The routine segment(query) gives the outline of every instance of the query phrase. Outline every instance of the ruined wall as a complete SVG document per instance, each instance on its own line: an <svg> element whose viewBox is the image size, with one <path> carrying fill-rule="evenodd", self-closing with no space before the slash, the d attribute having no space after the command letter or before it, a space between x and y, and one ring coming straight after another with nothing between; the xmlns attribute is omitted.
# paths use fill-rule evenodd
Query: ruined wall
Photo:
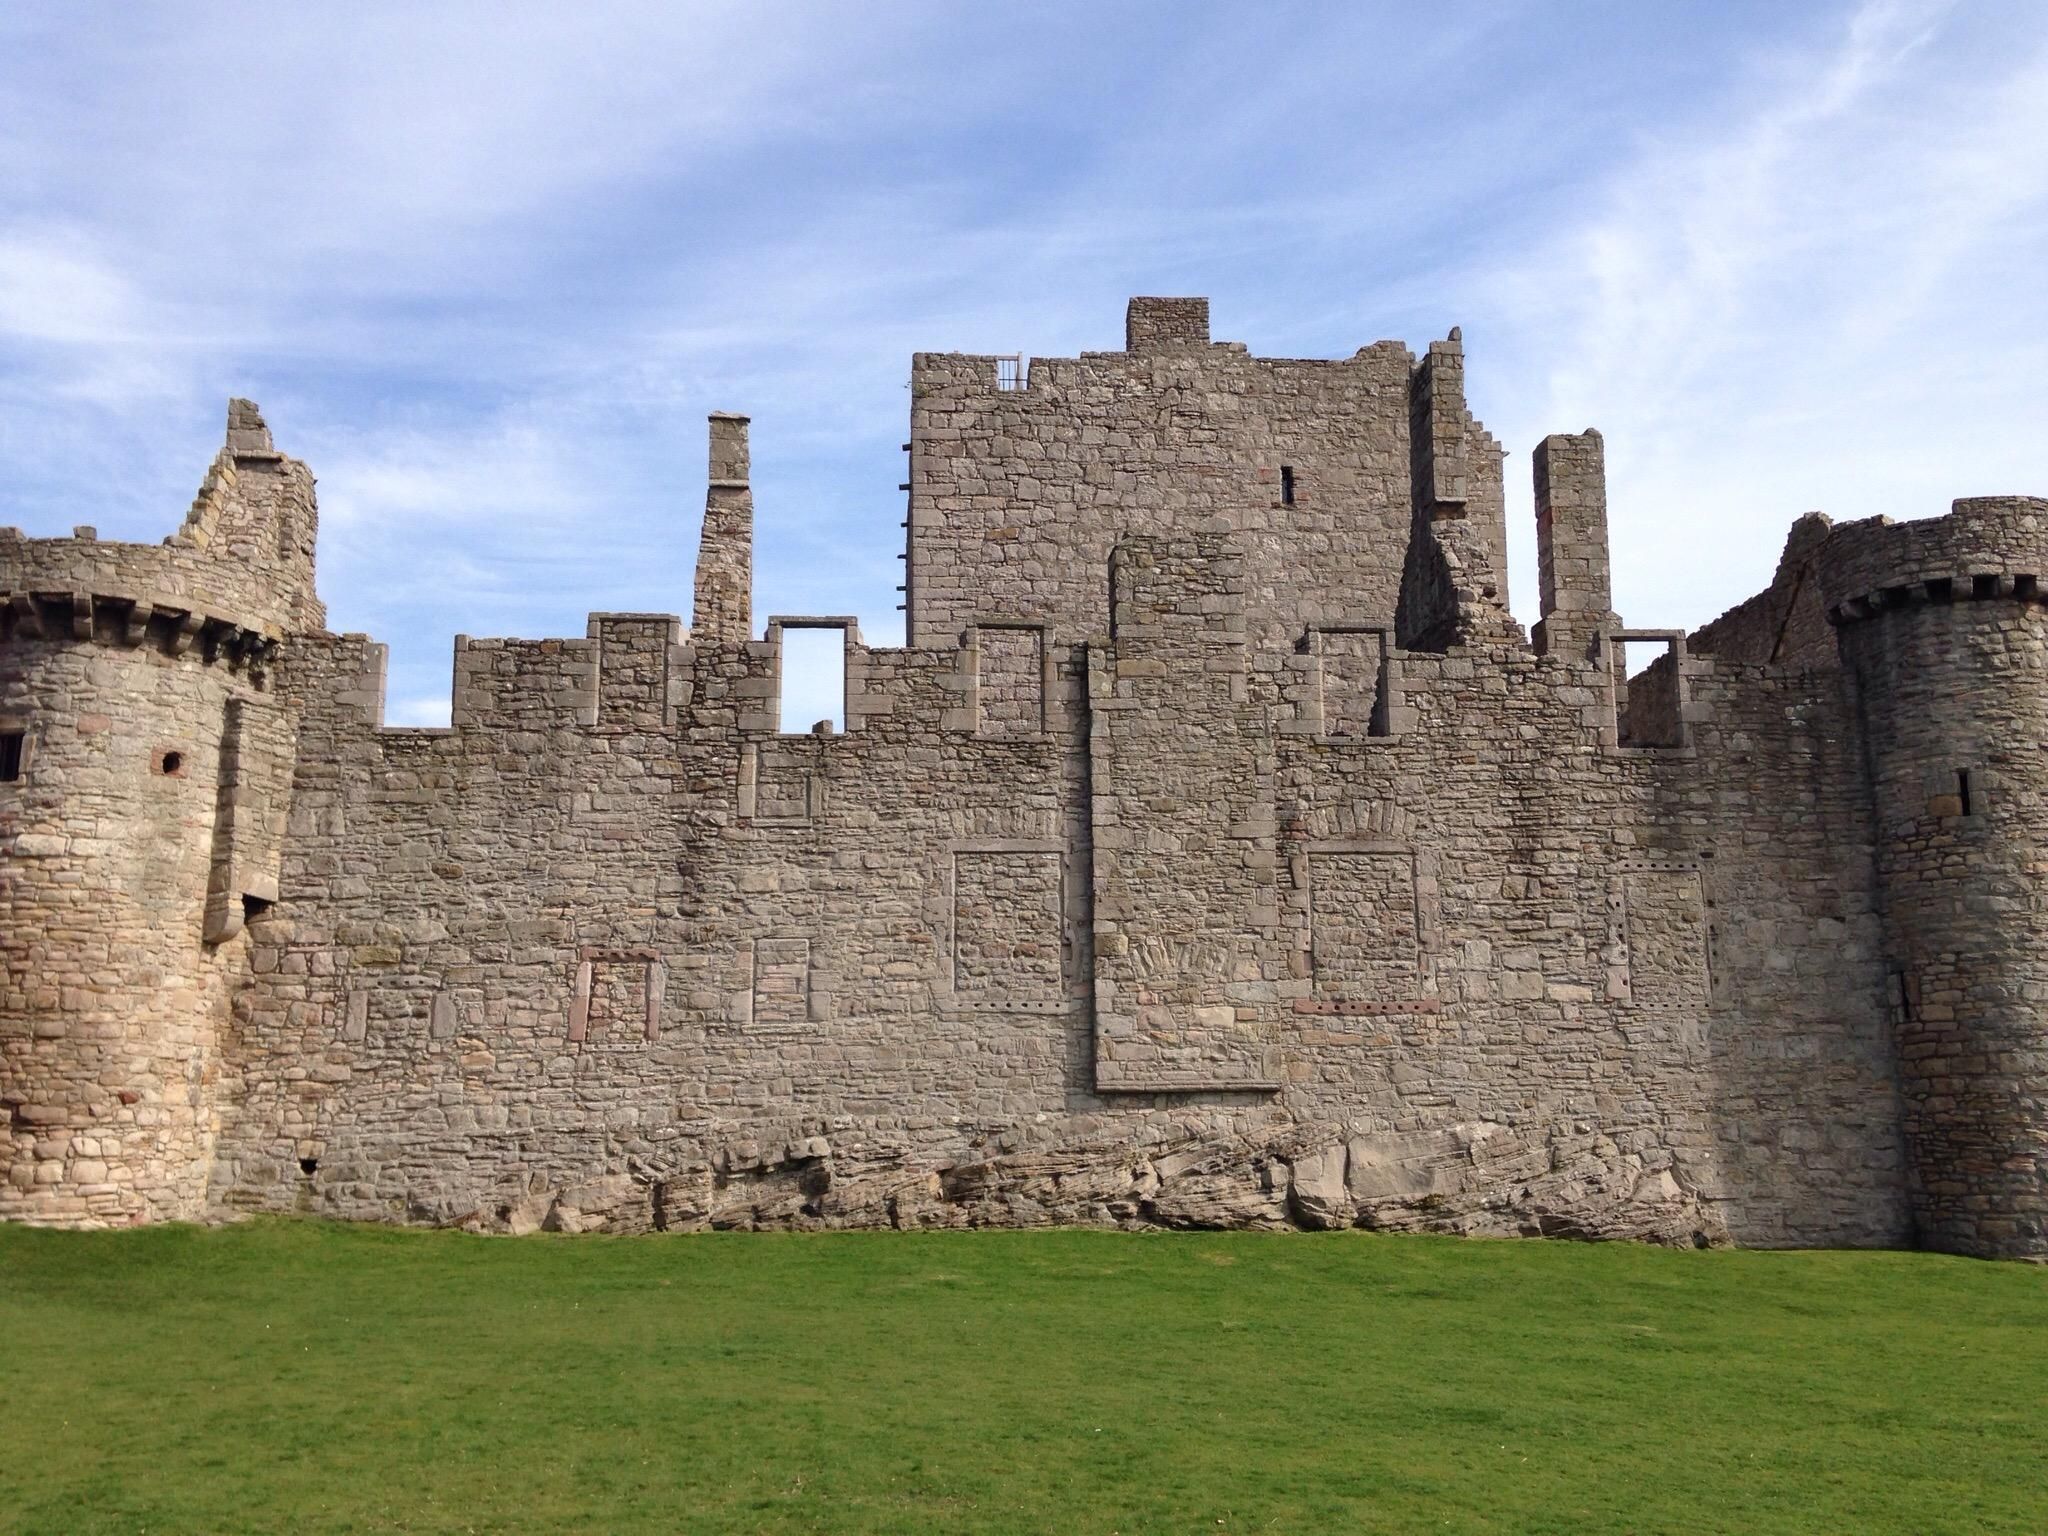
<svg viewBox="0 0 2048 1536"><path fill-rule="evenodd" d="M1073 731L981 734L958 707L961 653L854 652L851 734L777 736L772 642L683 650L668 626L598 619L594 642L469 642L457 662L464 696L451 731L380 731L363 715L378 657L360 637L303 641L292 657L308 702L280 915L259 936L259 985L239 1023L238 1054L253 1067L231 1089L238 1110L220 1156L219 1195L232 1206L290 1206L304 1195L344 1215L454 1219L620 1173L637 1181L640 1222L691 1219L751 1220L757 1202L808 1201L799 1172L763 1173L817 1140L847 1180L923 1182L991 1137L1065 1110L1076 1075L1083 961L1068 953L1072 785L1078 777ZM634 645L691 679L674 705L614 709L611 683L653 670L597 665ZM311 1083L276 1079L262 1062L313 1062Z"/></svg>
<svg viewBox="0 0 2048 1536"><path fill-rule="evenodd" d="M1840 701L1786 674L1721 737L1709 722L1681 752L1631 752L1616 745L1607 670L1513 648L1388 657L1367 735L1328 734L1319 649L1251 647L1241 639L1242 547L1217 538L1129 542L1119 553L1116 629L1102 647L1057 653L1038 731L1017 729L1020 668L1000 646L850 651L848 734L775 735L775 641L689 646L660 620L598 617L586 641L465 643L453 731L375 730L375 648L359 639L305 641L291 655L307 708L280 914L262 922L215 1183L224 1205L520 1226L1089 1221L1393 1226L1787 1242L1891 1242L1902 1230L1896 1122L1881 1022L1867 859L1854 780L1833 776ZM1751 685L1694 661L1686 674L1693 712ZM1775 713L1808 727L1759 753L1748 733ZM1734 785L1782 785L1789 816Z"/></svg>
<svg viewBox="0 0 2048 1536"><path fill-rule="evenodd" d="M382 646L320 630L310 571L310 485L243 406L186 530L161 552L78 540L0 542L0 735L23 726L28 773L0 784L0 1096L12 1118L0 1213L78 1222L270 1209L499 1229L1096 1223L1397 1228L1784 1244L1936 1243L1974 1252L2039 1252L2044 1181L2031 854L2039 687L2044 503L1988 501L1909 529L1801 520L1767 590L1695 634L1623 627L1610 602L1599 435L1551 437L1536 456L1543 617L1531 646L1505 615L1498 449L1463 409L1462 343L1371 347L1340 363L1270 362L1210 343L1200 300L1134 300L1125 353L1036 362L1001 388L995 359L920 357L913 414L909 646L871 648L847 617L753 617L746 418L716 415L693 619L602 612L574 639L456 639L450 728L385 729ZM843 633L846 730L779 733L783 636L797 626ZM149 776L164 743L186 744L182 779ZM273 566L241 577L209 551L233 548ZM212 559L207 603L176 583ZM1665 654L1626 676L1629 645Z"/></svg>

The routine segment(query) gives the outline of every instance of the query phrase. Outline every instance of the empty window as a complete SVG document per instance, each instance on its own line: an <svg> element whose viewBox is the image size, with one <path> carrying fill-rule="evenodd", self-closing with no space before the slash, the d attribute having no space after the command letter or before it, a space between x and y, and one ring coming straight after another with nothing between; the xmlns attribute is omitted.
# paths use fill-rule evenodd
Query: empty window
<svg viewBox="0 0 2048 1536"><path fill-rule="evenodd" d="M1957 771L1957 797L1959 804L1959 814L1963 816L1973 815L1973 810L1970 773L1966 768Z"/></svg>
<svg viewBox="0 0 2048 1536"><path fill-rule="evenodd" d="M25 732L21 730L0 730L0 782L18 781L22 776L25 740Z"/></svg>
<svg viewBox="0 0 2048 1536"><path fill-rule="evenodd" d="M1000 356L995 357L997 389L1005 391L1018 391L1028 387L1028 364L1021 354Z"/></svg>
<svg viewBox="0 0 2048 1536"><path fill-rule="evenodd" d="M1282 466L1280 471L1281 499L1283 505L1293 505L1295 501L1295 472L1291 466Z"/></svg>
<svg viewBox="0 0 2048 1536"><path fill-rule="evenodd" d="M1683 746L1680 674L1676 640L1663 636L1616 637L1612 644L1613 684L1618 745L1627 749Z"/></svg>
<svg viewBox="0 0 2048 1536"><path fill-rule="evenodd" d="M843 729L845 714L845 630L837 626L784 627L781 632L781 668L778 730L785 734L810 734L823 728L826 735Z"/></svg>

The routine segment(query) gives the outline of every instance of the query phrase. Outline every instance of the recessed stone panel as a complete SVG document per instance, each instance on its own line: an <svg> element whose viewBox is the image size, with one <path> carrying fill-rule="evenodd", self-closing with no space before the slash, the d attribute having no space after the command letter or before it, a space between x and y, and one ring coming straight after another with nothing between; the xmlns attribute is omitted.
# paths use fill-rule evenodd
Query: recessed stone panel
<svg viewBox="0 0 2048 1536"><path fill-rule="evenodd" d="M1626 934L1631 1000L1637 1009L1702 1009L1709 1002L1709 965L1705 897L1698 870L1638 869L1623 874Z"/></svg>
<svg viewBox="0 0 2048 1536"><path fill-rule="evenodd" d="M960 852L954 858L953 986L956 993L975 1000L1056 1001L1062 984L1062 934L1060 854L1050 851Z"/></svg>
<svg viewBox="0 0 2048 1536"><path fill-rule="evenodd" d="M794 1026L810 1022L810 947L808 939L793 937L771 937L754 940L753 951L752 1021L755 1026Z"/></svg>
<svg viewBox="0 0 2048 1536"><path fill-rule="evenodd" d="M1422 988L1420 924L1413 852L1322 852L1309 855L1312 969L1319 990L1345 991L1377 999L1412 997Z"/></svg>

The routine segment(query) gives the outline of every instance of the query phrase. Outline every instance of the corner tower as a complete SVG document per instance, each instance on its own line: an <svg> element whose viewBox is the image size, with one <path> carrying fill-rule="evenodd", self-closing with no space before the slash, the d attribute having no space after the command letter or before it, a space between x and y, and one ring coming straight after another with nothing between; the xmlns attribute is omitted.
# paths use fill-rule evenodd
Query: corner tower
<svg viewBox="0 0 2048 1536"><path fill-rule="evenodd" d="M0 1216L77 1226L196 1216L203 1205L215 1131L219 1047L235 984L248 973L244 921L274 901L293 751L291 722L272 691L272 661L284 634L325 624L312 577L316 517L311 474L276 451L255 405L232 401L226 438L182 526L159 547L103 542L87 527L66 538L32 540L0 529L0 1116Z"/></svg>
<svg viewBox="0 0 2048 1536"><path fill-rule="evenodd" d="M1927 1247L1977 1255L2048 1258L2048 906L2041 894L2048 867L2038 836L2048 808L2048 499L2009 497L1958 501L1950 517L1897 525L1881 519L1837 528L1818 553L1822 594L1853 686L1876 816L1876 850L1914 1213L1920 1242Z"/></svg>

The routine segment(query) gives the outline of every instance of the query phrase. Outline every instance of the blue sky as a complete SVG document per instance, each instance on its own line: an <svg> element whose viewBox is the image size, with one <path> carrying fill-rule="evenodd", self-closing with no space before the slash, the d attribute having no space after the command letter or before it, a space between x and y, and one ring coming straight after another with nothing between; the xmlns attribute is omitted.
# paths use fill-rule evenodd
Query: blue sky
<svg viewBox="0 0 2048 1536"><path fill-rule="evenodd" d="M175 527L221 435L225 398L247 393L321 480L321 584L333 625L391 643L390 721L445 721L452 635L581 635L587 610L688 611L709 409L752 413L757 510L756 614L858 612L871 642L895 641L908 354L921 348L1062 354L1120 345L1123 299L1136 292L1210 294L1215 333L1263 353L1334 357L1386 336L1416 345L1463 326L1473 406L1507 447L1515 605L1535 617L1528 453L1544 432L1598 426L1608 438L1617 606L1633 625L1693 627L1763 585L1797 514L1930 516L1958 495L2048 490L2048 19L2038 3L1364 5L1360 4L586 4L17 6L0 11L0 523L154 541Z"/></svg>

